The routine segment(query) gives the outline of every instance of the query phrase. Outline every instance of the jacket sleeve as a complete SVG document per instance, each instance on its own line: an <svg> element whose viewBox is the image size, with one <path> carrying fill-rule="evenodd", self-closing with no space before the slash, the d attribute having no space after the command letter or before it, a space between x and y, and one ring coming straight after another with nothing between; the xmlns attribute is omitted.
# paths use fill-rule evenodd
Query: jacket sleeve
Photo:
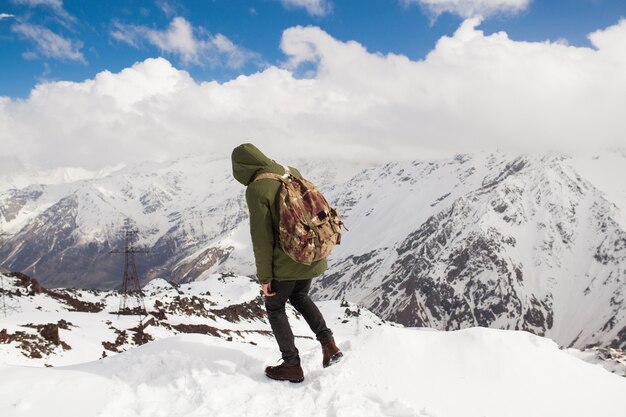
<svg viewBox="0 0 626 417"><path fill-rule="evenodd" d="M272 216L270 211L269 202L264 196L260 194L254 186L248 186L246 192L246 200L250 216L250 229L257 272L257 277L261 283L268 283L273 279L272 267L274 240L272 221Z"/></svg>

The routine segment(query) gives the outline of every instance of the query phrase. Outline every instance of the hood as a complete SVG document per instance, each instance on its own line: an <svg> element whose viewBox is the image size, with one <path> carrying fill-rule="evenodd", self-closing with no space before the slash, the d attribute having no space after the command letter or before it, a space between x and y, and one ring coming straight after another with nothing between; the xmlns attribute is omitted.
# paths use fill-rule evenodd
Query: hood
<svg viewBox="0 0 626 417"><path fill-rule="evenodd" d="M284 174L284 168L279 164L265 156L257 147L248 143L239 146L234 149L231 156L233 175L236 180L245 186L249 185L258 174L262 172L271 172L279 174Z"/></svg>

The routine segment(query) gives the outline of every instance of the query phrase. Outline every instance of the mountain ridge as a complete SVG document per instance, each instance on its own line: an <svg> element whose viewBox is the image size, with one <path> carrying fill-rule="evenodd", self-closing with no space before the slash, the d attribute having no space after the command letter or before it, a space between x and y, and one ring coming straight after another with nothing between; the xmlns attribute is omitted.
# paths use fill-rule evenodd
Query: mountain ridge
<svg viewBox="0 0 626 417"><path fill-rule="evenodd" d="M514 155L501 152L484 152L435 161L398 161L371 167L342 165L332 162L291 162L315 182L338 209L350 230L331 256L329 271L314 283L313 294L319 299L345 299L362 305L383 317L408 325L425 325L448 330L476 325L527 330L554 338L561 346L605 346L626 348L626 305L623 289L626 278L626 233L623 226L624 213L618 180L608 184L604 174L587 181L579 172L624 171L626 156L611 153L594 158L573 158L558 154ZM145 281L162 275L179 282L192 281L206 273L229 272L253 276L254 270L242 187L231 178L229 159L198 156L117 171L108 176L66 184L29 187L0 193L0 217L5 231L0 257L4 266L38 275L46 285L115 288L121 277L121 260L107 253L123 243L119 232L125 218L130 218L142 237L138 243L152 251L136 260Z"/></svg>

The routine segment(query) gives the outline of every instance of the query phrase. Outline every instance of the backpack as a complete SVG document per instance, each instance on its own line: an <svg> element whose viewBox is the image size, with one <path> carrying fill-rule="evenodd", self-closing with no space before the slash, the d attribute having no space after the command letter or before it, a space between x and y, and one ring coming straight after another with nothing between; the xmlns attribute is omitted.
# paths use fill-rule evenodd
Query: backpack
<svg viewBox="0 0 626 417"><path fill-rule="evenodd" d="M340 244L341 238L341 233L340 229L343 224L340 220L337 210L331 207L325 198L315 185L304 179L297 178L285 166L285 174L265 173L260 174L253 180L274 179L281 182L279 193L279 242L282 249L291 259L298 263L309 265L328 256L336 244Z"/></svg>

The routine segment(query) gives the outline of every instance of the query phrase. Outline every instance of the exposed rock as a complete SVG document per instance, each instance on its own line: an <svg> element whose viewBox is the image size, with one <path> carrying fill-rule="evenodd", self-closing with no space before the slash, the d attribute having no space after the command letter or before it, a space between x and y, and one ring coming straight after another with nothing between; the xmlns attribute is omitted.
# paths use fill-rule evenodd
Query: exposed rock
<svg viewBox="0 0 626 417"><path fill-rule="evenodd" d="M157 300L154 305L157 310L164 314L183 314L189 316L195 316L208 317L213 316L207 306L207 301L196 296L187 297L183 296L177 296L171 301L161 301Z"/></svg>
<svg viewBox="0 0 626 417"><path fill-rule="evenodd" d="M182 333L196 333L210 335L220 337L222 332L221 330L216 328L212 326L201 324L178 324L171 327Z"/></svg>
<svg viewBox="0 0 626 417"><path fill-rule="evenodd" d="M72 347L60 339L59 332L59 327L57 323L49 323L47 324L28 324L23 327L28 327L38 330L37 334L21 331L17 331L14 333L10 333L5 329L0 330L0 343L7 344L16 342L20 343L18 347L22 354L30 358L39 359L49 355L59 346L64 350L70 350Z"/></svg>
<svg viewBox="0 0 626 417"><path fill-rule="evenodd" d="M104 307L104 303L93 303L80 300L70 294L71 290L51 290L44 287L34 278L20 272L8 272L5 276L17 278L16 285L27 290L27 295L32 296L39 294L45 294L62 302L73 308L72 311L87 312L100 312Z"/></svg>
<svg viewBox="0 0 626 417"><path fill-rule="evenodd" d="M211 312L217 316L231 322L237 322L243 320L264 320L266 316L266 311L264 307L264 302L263 297L260 296L249 302L231 305L222 309L212 309Z"/></svg>
<svg viewBox="0 0 626 417"><path fill-rule="evenodd" d="M119 348L124 345L128 342L128 336L126 330L121 330L115 329L115 333L117 334L115 341L111 342L103 341L102 344L105 349L114 352L120 352Z"/></svg>

